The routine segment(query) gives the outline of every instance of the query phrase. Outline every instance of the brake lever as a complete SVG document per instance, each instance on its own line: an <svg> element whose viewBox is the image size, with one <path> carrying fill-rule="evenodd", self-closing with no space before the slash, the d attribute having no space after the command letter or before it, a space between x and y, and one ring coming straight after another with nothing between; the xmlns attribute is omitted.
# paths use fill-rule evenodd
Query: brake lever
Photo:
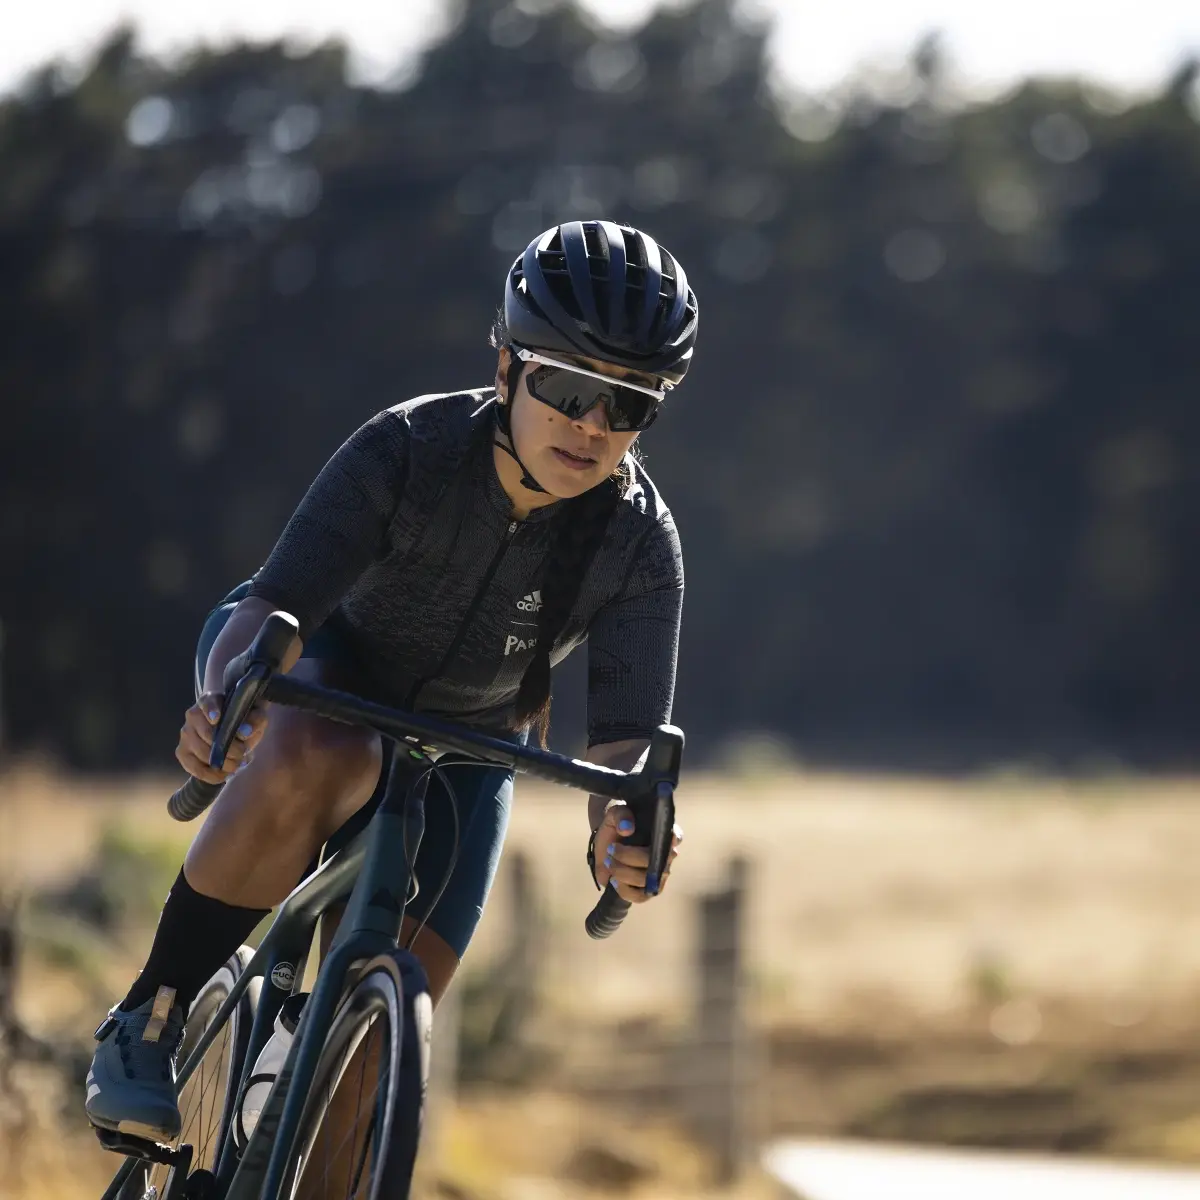
<svg viewBox="0 0 1200 1200"><path fill-rule="evenodd" d="M657 896L669 865L669 858L672 848L675 819L674 785L667 781L662 781L657 784L651 824L649 847L649 863L645 889L648 895Z"/></svg>
<svg viewBox="0 0 1200 1200"><path fill-rule="evenodd" d="M218 769L222 767L239 727L255 706L275 673L279 671L293 639L299 632L298 620L290 614L279 609L268 616L249 648L226 665L222 680L226 696L221 718L210 749L209 765Z"/></svg>
<svg viewBox="0 0 1200 1200"><path fill-rule="evenodd" d="M649 846L649 864L646 874L646 891L653 896L659 894L671 857L671 844L674 831L674 791L679 781L679 769L683 762L683 730L672 725L660 725L650 737L650 746L639 774L655 782L653 795L634 805L635 845Z"/></svg>
<svg viewBox="0 0 1200 1200"><path fill-rule="evenodd" d="M668 867L675 823L675 809L674 794L680 771L684 739L682 731L673 726L662 726L652 735L650 747L645 760L637 775L648 783L652 782L652 792L634 797L627 801L634 812L635 832L622 841L626 844L647 847L649 851L646 890L652 896L659 893Z"/></svg>

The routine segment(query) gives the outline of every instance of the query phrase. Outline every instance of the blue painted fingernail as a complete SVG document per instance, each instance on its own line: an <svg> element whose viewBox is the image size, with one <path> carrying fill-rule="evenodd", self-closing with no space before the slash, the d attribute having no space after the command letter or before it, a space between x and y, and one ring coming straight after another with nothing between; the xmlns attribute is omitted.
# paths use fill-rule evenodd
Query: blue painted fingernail
<svg viewBox="0 0 1200 1200"><path fill-rule="evenodd" d="M610 885L614 890L618 890L618 881L613 877L610 881Z"/></svg>
<svg viewBox="0 0 1200 1200"><path fill-rule="evenodd" d="M220 713L216 708L208 710L206 715L210 721L215 723L219 719Z"/></svg>
<svg viewBox="0 0 1200 1200"><path fill-rule="evenodd" d="M627 834L633 832L634 828L634 823L627 818L621 820L618 825L619 831L623 834Z"/></svg>
<svg viewBox="0 0 1200 1200"><path fill-rule="evenodd" d="M253 733L253 726L247 722L240 725L238 731L238 735L243 738L247 738Z"/></svg>
<svg viewBox="0 0 1200 1200"><path fill-rule="evenodd" d="M612 850L610 849L605 859L604 863L605 867L611 867L612 863Z"/></svg>

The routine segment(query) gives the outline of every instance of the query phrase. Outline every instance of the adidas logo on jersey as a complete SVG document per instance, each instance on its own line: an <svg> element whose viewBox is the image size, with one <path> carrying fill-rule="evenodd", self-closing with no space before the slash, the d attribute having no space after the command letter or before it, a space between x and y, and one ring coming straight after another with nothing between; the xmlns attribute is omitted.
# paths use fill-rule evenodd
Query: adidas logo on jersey
<svg viewBox="0 0 1200 1200"><path fill-rule="evenodd" d="M516 606L519 611L527 613L534 613L539 612L542 607L542 599L540 589L534 591L516 602Z"/></svg>

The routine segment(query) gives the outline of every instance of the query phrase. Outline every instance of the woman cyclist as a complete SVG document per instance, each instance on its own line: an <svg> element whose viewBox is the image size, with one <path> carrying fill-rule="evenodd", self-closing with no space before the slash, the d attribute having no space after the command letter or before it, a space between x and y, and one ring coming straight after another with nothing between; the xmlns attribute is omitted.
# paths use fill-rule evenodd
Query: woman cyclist
<svg viewBox="0 0 1200 1200"><path fill-rule="evenodd" d="M165 903L145 968L101 1026L87 1086L86 1112L96 1127L170 1143L181 1133L173 1063L190 1002L269 911L291 891L323 844L342 845L365 824L380 799L383 752L378 734L286 708L255 713L244 725L222 771L208 767L207 755L221 711L222 672L277 607L297 617L300 631L284 664L292 675L514 736L546 735L551 667L587 639L589 759L625 770L635 765L672 706L683 583L680 545L672 517L632 449L690 365L697 328L697 303L679 263L643 231L603 221L574 221L545 232L513 263L492 340L499 353L494 388L418 398L378 413L351 436L319 473L261 569L210 614L197 649L197 702L186 714L175 757L193 777L226 785L193 843ZM511 772L447 767L459 801L459 855L434 911L424 909L450 863L455 832L439 783L431 781L415 874L422 883L401 931L405 940L425 920L412 948L424 967L435 1004L449 983L476 927L496 869L511 804ZM594 796L589 803L594 879L634 903L643 901L647 852L619 841L634 829L628 808Z"/></svg>

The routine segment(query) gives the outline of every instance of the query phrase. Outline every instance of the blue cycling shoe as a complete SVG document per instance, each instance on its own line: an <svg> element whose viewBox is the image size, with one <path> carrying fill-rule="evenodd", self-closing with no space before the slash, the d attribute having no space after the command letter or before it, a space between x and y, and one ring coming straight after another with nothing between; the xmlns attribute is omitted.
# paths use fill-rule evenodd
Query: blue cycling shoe
<svg viewBox="0 0 1200 1200"><path fill-rule="evenodd" d="M94 1034L99 1045L87 1075L86 1114L95 1128L171 1145L179 1138L182 1124L175 1078L175 1059L183 1036L185 1015L182 1005L174 1003L175 989L160 986L155 997L128 1013L115 1006Z"/></svg>

